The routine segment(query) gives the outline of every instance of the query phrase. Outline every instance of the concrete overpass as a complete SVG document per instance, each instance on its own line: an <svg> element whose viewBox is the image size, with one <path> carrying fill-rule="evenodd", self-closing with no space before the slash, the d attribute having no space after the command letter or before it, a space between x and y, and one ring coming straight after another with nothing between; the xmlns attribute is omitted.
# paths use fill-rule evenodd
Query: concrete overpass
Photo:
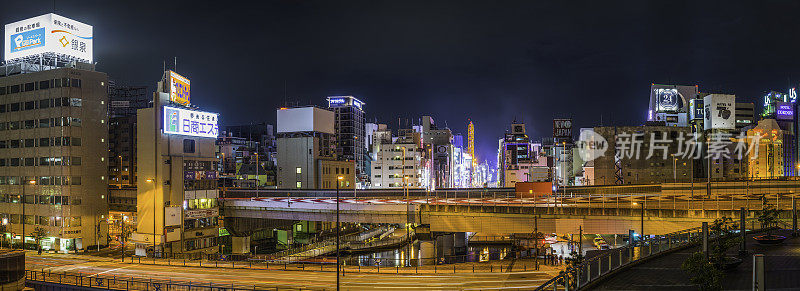
<svg viewBox="0 0 800 291"><path fill-rule="evenodd" d="M429 225L431 232L531 233L534 229L534 217L538 217L538 230L547 233L577 233L580 225L585 233L626 233L631 229L640 232L643 221L645 234L663 234L696 226L699 222L710 221L723 216L734 217L741 206L749 210L752 217L762 206L764 200L784 211L784 215L788 216L800 187L799 180L760 180L746 181L675 183L644 185L565 187L554 193L516 193L511 189L458 189L433 191L413 190L405 200L399 190L347 192L348 196L340 199L340 219L344 222L377 223L412 223ZM242 198L222 198L223 214L228 222L239 218L277 220L335 221L336 200L330 196L335 195L335 191L283 190L253 191L239 190L262 197Z"/></svg>

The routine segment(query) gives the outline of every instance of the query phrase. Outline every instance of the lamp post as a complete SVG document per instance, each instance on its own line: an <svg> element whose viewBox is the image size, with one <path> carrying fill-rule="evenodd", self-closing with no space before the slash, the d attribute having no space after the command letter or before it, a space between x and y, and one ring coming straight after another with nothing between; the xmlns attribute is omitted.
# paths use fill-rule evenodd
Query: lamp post
<svg viewBox="0 0 800 291"><path fill-rule="evenodd" d="M122 170L123 164L122 166L123 160L123 159L121 155L118 155L119 161L119 175L118 179L119 184L119 188L122 189Z"/></svg>
<svg viewBox="0 0 800 291"><path fill-rule="evenodd" d="M340 184L344 177L340 175L341 176L337 176L336 187L336 275L336 283L337 291L340 290L340 215L339 194Z"/></svg>
<svg viewBox="0 0 800 291"><path fill-rule="evenodd" d="M671 154L671 155L673 159L673 168L674 182L677 183L677 171L676 173L677 157L674 155L676 154Z"/></svg>
<svg viewBox="0 0 800 291"><path fill-rule="evenodd" d="M154 181L154 179L146 179L145 182L154 184L153 193L153 245L153 256L155 259L156 251L156 196L156 189Z"/></svg>

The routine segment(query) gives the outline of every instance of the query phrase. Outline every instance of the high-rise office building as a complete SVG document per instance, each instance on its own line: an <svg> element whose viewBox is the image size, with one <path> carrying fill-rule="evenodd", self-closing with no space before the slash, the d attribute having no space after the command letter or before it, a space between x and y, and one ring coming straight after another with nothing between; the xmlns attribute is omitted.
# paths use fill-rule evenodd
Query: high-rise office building
<svg viewBox="0 0 800 291"><path fill-rule="evenodd" d="M120 189L124 187L136 187L136 128L137 124L136 110L144 108L152 107L152 98L148 97L146 92L147 86L119 86L109 80L109 111L110 115L109 122L109 184ZM125 198L119 197L112 197L108 201L115 205L119 204L117 200Z"/></svg>
<svg viewBox="0 0 800 291"><path fill-rule="evenodd" d="M350 161L354 162L355 170L355 175L359 183L366 183L368 180L366 142L366 130L365 126L366 122L363 109L364 103L358 99L352 96L331 96L327 98L328 106L335 114L335 122L336 150L337 156L340 161Z"/></svg>
<svg viewBox="0 0 800 291"><path fill-rule="evenodd" d="M108 113L108 76L104 73L95 71L92 59L92 26L54 14L48 14L5 25L6 31L12 35L4 41L24 38L29 45L21 46L6 43L4 53L5 65L0 68L0 214L10 233L15 234L13 241L19 244L23 236L26 243L35 243L31 233L39 226L47 232L41 246L46 250L67 251L81 250L107 244L108 190ZM64 47L57 39L76 46ZM71 23L65 28L62 23Z"/></svg>
<svg viewBox="0 0 800 291"><path fill-rule="evenodd" d="M531 181L532 161L532 144L526 132L524 124L514 121L511 125L511 131L505 133L504 138L499 140L498 159L498 183L499 187L514 187L516 182L524 182Z"/></svg>

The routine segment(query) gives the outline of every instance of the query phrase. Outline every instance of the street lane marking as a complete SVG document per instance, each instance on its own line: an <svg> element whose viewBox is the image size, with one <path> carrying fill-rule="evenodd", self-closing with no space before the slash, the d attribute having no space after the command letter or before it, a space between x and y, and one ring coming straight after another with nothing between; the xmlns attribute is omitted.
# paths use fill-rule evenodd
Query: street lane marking
<svg viewBox="0 0 800 291"><path fill-rule="evenodd" d="M124 266L126 267L121 267L113 269L111 269L101 272L93 274L86 277L90 277L99 275L114 271L121 270L119 269L124 269L129 267L131 266Z"/></svg>

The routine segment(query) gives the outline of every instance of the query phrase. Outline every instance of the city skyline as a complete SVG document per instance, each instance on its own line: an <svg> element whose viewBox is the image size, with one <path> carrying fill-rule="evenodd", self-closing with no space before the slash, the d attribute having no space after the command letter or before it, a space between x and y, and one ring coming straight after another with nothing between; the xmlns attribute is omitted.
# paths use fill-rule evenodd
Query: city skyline
<svg viewBox="0 0 800 291"><path fill-rule="evenodd" d="M527 3L488 5L479 2L437 3L360 2L355 4L277 1L259 4L249 12L222 5L204 6L160 3L161 10L146 9L147 5L56 2L54 11L95 26L97 68L109 73L110 78L129 85L152 85L154 69L177 60L178 71L195 81L195 98L223 117L222 124L229 125L276 121L270 112L284 103L284 95L301 104L323 104L326 95L353 95L367 102L367 120L393 125L398 117L413 119L429 114L458 133L467 134L468 117L476 123L476 151L480 159L491 162L496 152L496 143L513 119L524 120L533 139L549 136L552 118L573 117L576 128L598 126L601 114L604 124L640 125L646 117L644 112L619 106L619 101L631 103L630 108L643 108L650 83L697 85L704 91L736 94L741 99L756 103L764 92L797 86L793 68L799 62L790 56L800 47L800 41L777 31L791 31L799 22L771 11L791 11L798 3L756 5L733 3L720 7L702 3L688 5L629 2L625 3L576 5L566 17L546 12L568 10L567 4ZM43 1L40 6L18 2L0 12L0 19L10 22L53 11L53 3ZM226 16L219 21L206 21L213 12ZM177 31L180 38L171 33L153 34L157 30ZM130 66L129 59L139 60L140 66ZM670 21L676 14L686 21Z"/></svg>

